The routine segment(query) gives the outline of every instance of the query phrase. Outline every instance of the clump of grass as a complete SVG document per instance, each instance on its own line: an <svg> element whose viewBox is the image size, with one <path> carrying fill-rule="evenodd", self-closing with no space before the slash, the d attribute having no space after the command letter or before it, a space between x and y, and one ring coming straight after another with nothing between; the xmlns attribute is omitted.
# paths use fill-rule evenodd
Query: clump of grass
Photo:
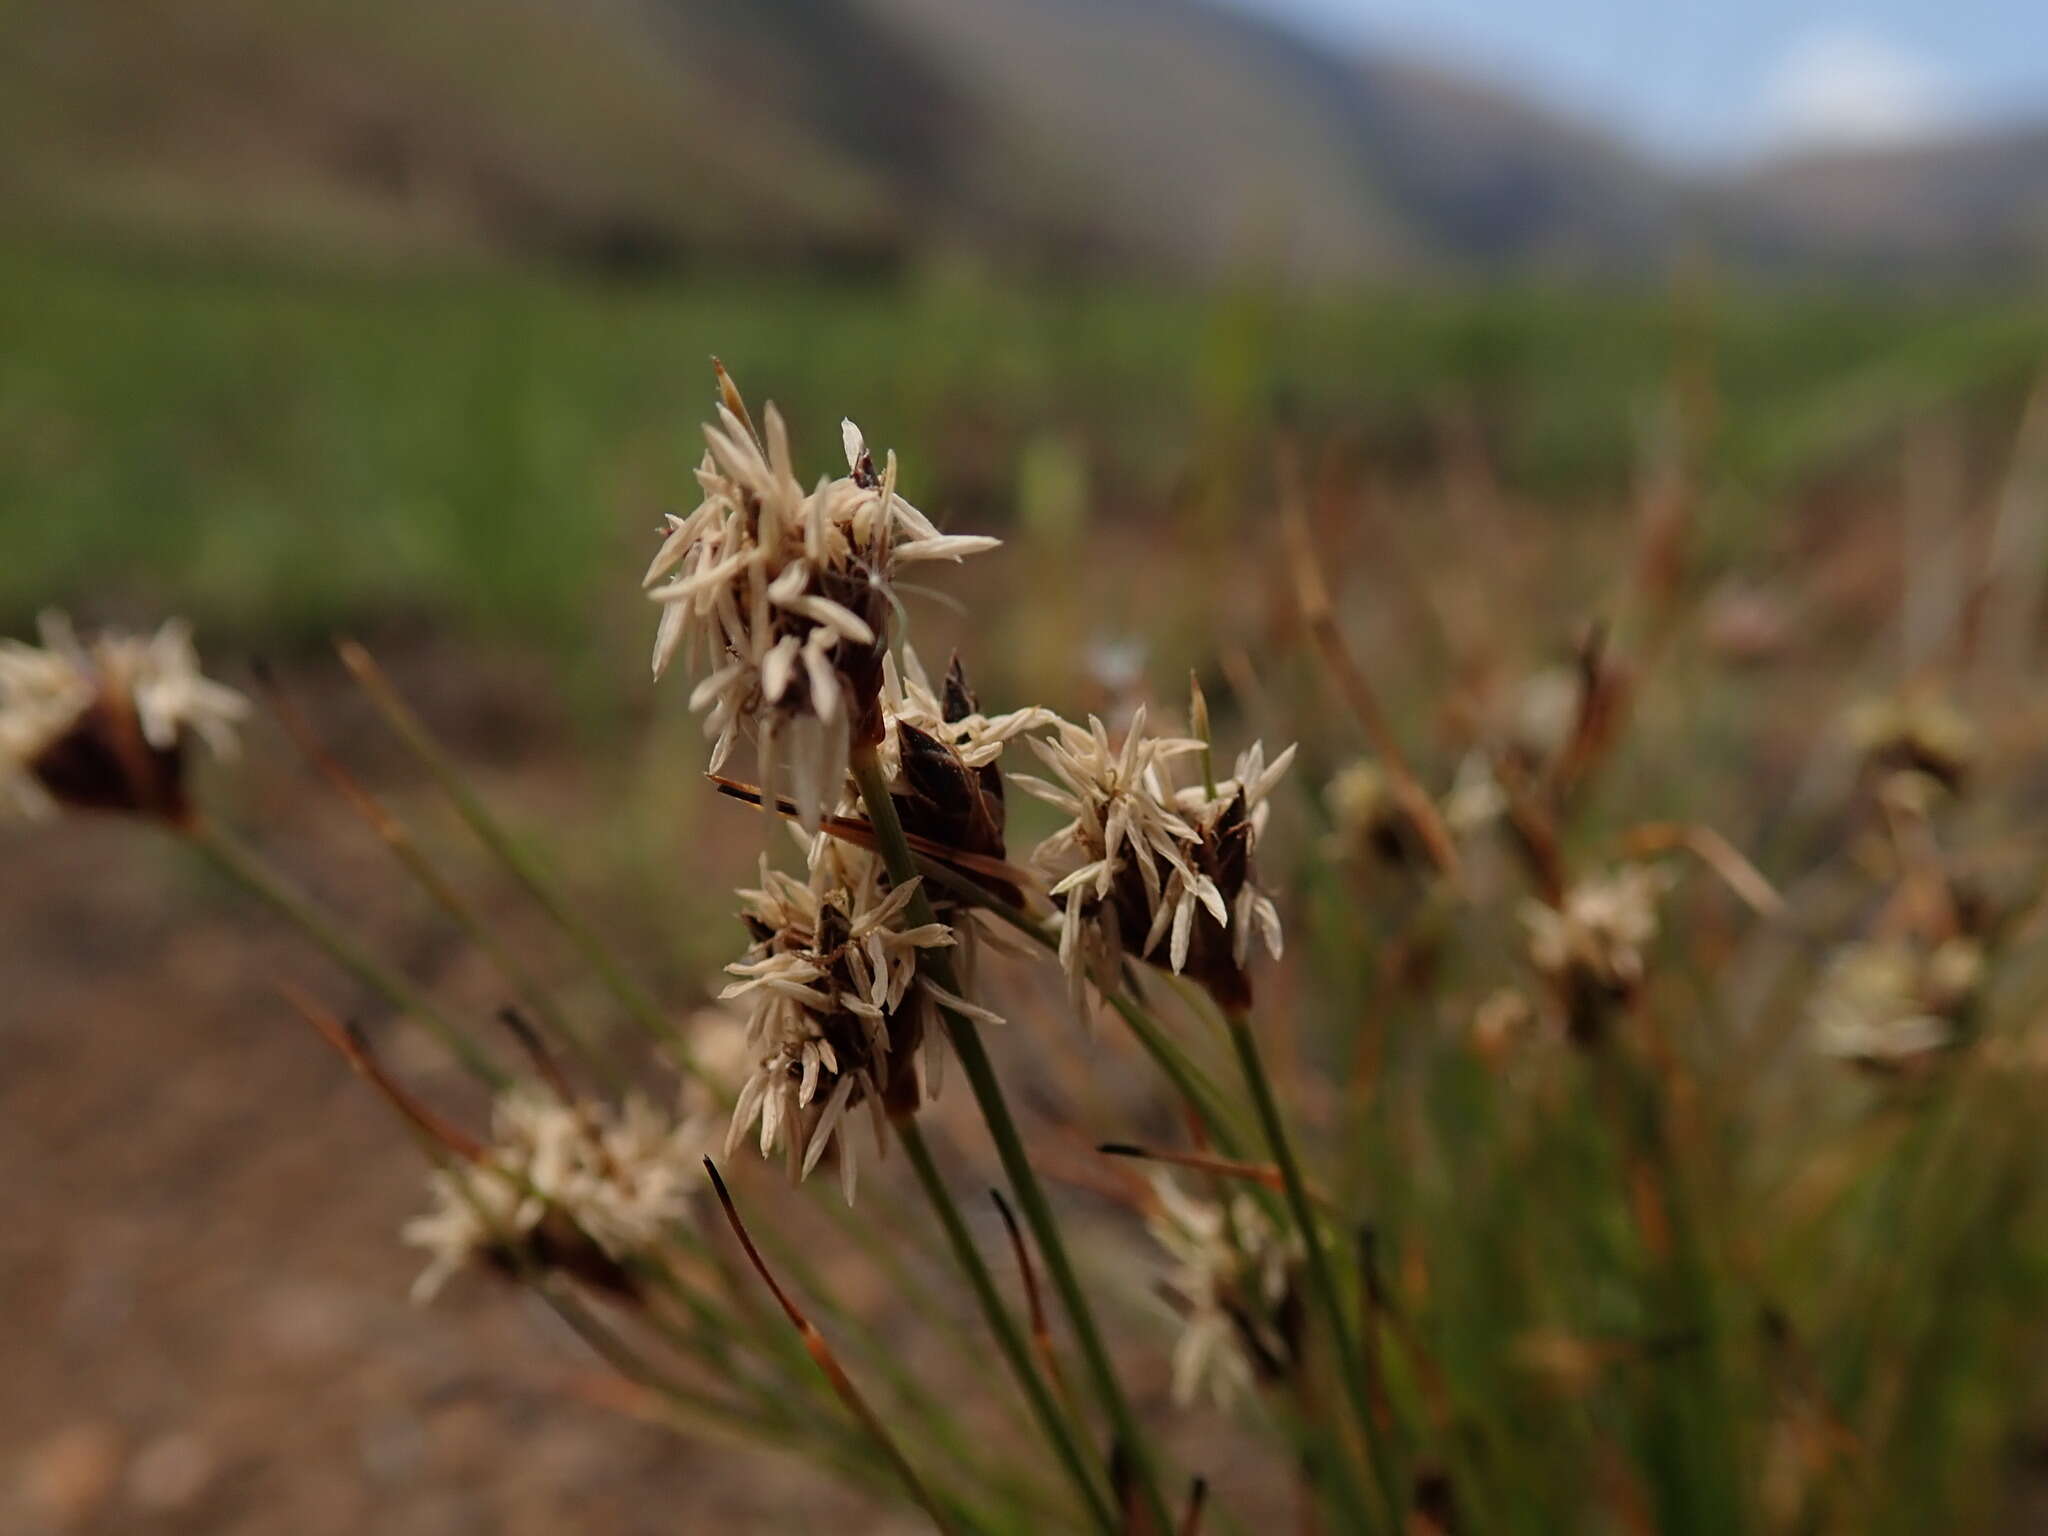
<svg viewBox="0 0 2048 1536"><path fill-rule="evenodd" d="M201 678L175 630L157 651L66 643L0 652L0 785L41 813L121 812L180 837L440 1040L494 1098L488 1136L424 1101L359 1030L293 988L287 1001L383 1098L428 1159L431 1209L407 1230L432 1256L424 1293L467 1274L530 1288L679 1432L738 1434L810 1460L953 1531L1195 1532L1292 1510L1304 1528L1370 1532L1610 1530L1806 1532L1991 1528L2041 1407L2019 1363L2040 1359L2047 1229L2027 1105L2048 1068L2039 919L2048 855L2032 832L2024 730L1988 728L2020 679L1979 663L1970 644L1988 606L2006 658L2035 588L1992 568L1967 612L1914 602L1914 675L1814 732L1810 789L1756 788L1777 834L1755 850L1694 816L1630 749L1661 701L1684 622L1687 499L1659 480L1609 619L1585 627L1568 664L1426 744L1382 686L1395 660L1352 643L1332 540L1291 447L1280 456L1274 567L1298 625L1292 654L1217 652L1230 688L1171 724L1158 700L1068 721L1042 700L989 714L957 659L936 682L908 644L904 568L991 554L993 539L944 531L902 498L910 473L845 429L846 472L808 482L779 412L753 412L722 368L695 511L673 517L647 585L658 608L656 665L689 671L715 769L752 744L760 781L713 780L765 843L758 885L741 892L722 1009L657 1000L357 646L344 653L375 709L637 1030L607 1033L551 992L269 677L264 689L314 768L492 962L512 1004L494 1024L449 1013L197 807L183 777L188 737L224 739L243 701ZM1149 1103L1095 1093L1102 1064L1127 1048L1146 1065ZM842 1250L889 1278L885 1302L833 1283ZM1043 804L1035 847L1012 847L1013 790ZM966 1390L1007 1418L999 1446L967 1429ZM1002 1233L968 1216L992 1169ZM753 1171L746 1144L780 1160L790 1189ZM931 1290L963 1285L974 1328ZM1221 1414L1228 1441L1187 1433Z"/></svg>

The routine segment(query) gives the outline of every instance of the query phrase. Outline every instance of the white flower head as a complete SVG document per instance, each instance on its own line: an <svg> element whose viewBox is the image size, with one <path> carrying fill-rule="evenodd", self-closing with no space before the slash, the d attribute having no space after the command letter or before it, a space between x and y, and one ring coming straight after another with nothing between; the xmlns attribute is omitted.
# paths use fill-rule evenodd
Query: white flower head
<svg viewBox="0 0 2048 1536"><path fill-rule="evenodd" d="M65 617L51 612L40 619L41 647L13 641L0 642L0 799L33 816L61 806L155 814L178 820L185 815L181 754L189 737L198 736L220 757L233 757L237 744L234 727L249 713L245 697L202 675L188 626L174 619L148 637L106 632L83 644Z"/></svg>
<svg viewBox="0 0 2048 1536"><path fill-rule="evenodd" d="M690 701L715 741L710 767L721 767L742 725L755 729L762 743L764 779L786 771L805 826L815 831L821 809L836 799L845 777L848 742L872 734L896 571L909 563L963 558L995 546L993 538L946 535L896 492L894 459L881 475L853 423L842 423L849 473L805 491L796 478L784 420L770 404L758 435L736 392L729 392L705 432L708 448L696 476L704 498L692 513L668 518L668 535L644 577L650 597L663 607L652 660L658 678L679 655L699 680Z"/></svg>
<svg viewBox="0 0 2048 1536"><path fill-rule="evenodd" d="M1021 904L1023 894L1007 875L1006 790L1000 763L1006 747L1019 736L1050 724L1055 718L1045 709L1027 708L993 716L981 712L956 656L942 685L933 686L912 650L905 648L900 668L893 657L885 661L881 705L883 732L878 754L900 822L916 845L988 862L974 878L1002 902ZM956 927L964 947L975 933L975 908L940 889L928 891L935 909ZM851 790L839 808L842 814L863 819L867 813ZM970 958L965 949L955 966L965 981Z"/></svg>
<svg viewBox="0 0 2048 1536"><path fill-rule="evenodd" d="M1170 1174L1158 1173L1152 1179L1156 1200L1146 1225L1173 1261L1163 1283L1182 1319L1172 1358L1172 1396L1183 1407L1204 1396L1226 1409L1260 1382L1282 1378L1294 1365L1300 1323L1296 1276L1303 1256L1298 1237L1280 1232L1254 1198L1240 1192L1224 1203L1192 1197Z"/></svg>
<svg viewBox="0 0 2048 1536"><path fill-rule="evenodd" d="M1331 858L1359 866L1374 864L1417 870L1433 867L1433 856L1417 826L1414 812L1397 791L1394 783L1374 759L1360 758L1344 766L1326 785L1322 796L1333 826L1324 844ZM1451 821L1451 804L1447 801L1442 812L1447 823Z"/></svg>
<svg viewBox="0 0 2048 1536"><path fill-rule="evenodd" d="M1960 1017L1981 986L1984 966L1983 948L1970 939L1955 938L1931 947L1900 940L1848 944L1834 954L1817 988L1809 1013L1817 1049L1827 1055L1876 1069L1895 1069L1922 1061L1957 1042Z"/></svg>
<svg viewBox="0 0 2048 1536"><path fill-rule="evenodd" d="M945 991L918 971L919 952L956 944L954 929L939 921L910 927L905 915L919 881L890 888L879 858L825 838L813 845L810 875L803 881L762 864L760 887L741 891L742 916L755 940L744 958L726 968L736 979L721 998L746 1004L749 1072L740 1090L725 1145L728 1155L755 1126L763 1156L784 1144L793 1177L805 1177L836 1141L843 1191L851 1203L857 1176L855 1138L845 1133L851 1111L869 1109L880 1147L887 1114L912 1110L935 1088L939 1057L934 1002L986 1023L999 1019Z"/></svg>
<svg viewBox="0 0 2048 1536"><path fill-rule="evenodd" d="M1641 984L1645 970L1644 952L1658 933L1658 903L1671 886L1670 872L1652 865L1630 864L1572 885L1558 908L1532 900L1524 905L1521 916L1528 931L1530 960L1539 971L1556 982L1579 978L1611 993L1626 994Z"/></svg>
<svg viewBox="0 0 2048 1536"><path fill-rule="evenodd" d="M493 1106L493 1140L473 1162L456 1163L430 1174L430 1209L404 1226L403 1241L426 1250L431 1259L414 1286L415 1300L430 1300L453 1273L475 1262L515 1273L527 1265L556 1269L602 1288L632 1294L631 1261L658 1248L668 1228L689 1216L690 1195L700 1186L702 1158L716 1143L715 1121L701 1109L670 1117L643 1096L631 1095L616 1109L592 1103L570 1105L527 1084L504 1092Z"/></svg>
<svg viewBox="0 0 2048 1536"><path fill-rule="evenodd" d="M1072 820L1041 843L1032 856L1060 909L1060 956L1078 1007L1085 1008L1085 980L1114 991L1116 968L1122 956L1161 962L1233 997L1241 987L1254 931L1276 958L1283 944L1277 909L1253 879L1252 857L1270 814L1269 795L1295 756L1292 745L1269 765L1257 743L1238 759L1235 775L1214 784L1175 788L1175 765L1206 747L1200 739L1148 736L1142 707L1117 747L1097 717L1085 728L1056 719L1054 736L1030 740L1054 779L1014 775L1017 785L1066 813Z"/></svg>
<svg viewBox="0 0 2048 1536"><path fill-rule="evenodd" d="M1952 792L1960 787L1976 761L1979 749L1978 734L1970 719L1939 694L1924 687L1915 687L1893 696L1869 698L1849 709L1844 728L1853 748L1871 768L1887 774L1914 773Z"/></svg>
<svg viewBox="0 0 2048 1536"><path fill-rule="evenodd" d="M884 659L882 700L884 716L889 728L879 752L893 783L902 781L902 739L895 726L906 725L946 745L967 770L981 770L998 764L1007 745L1019 737L1055 724L1057 717L1050 711L1035 706L992 716L981 713L956 656L942 684L933 685L913 649L905 645L900 666L893 655Z"/></svg>

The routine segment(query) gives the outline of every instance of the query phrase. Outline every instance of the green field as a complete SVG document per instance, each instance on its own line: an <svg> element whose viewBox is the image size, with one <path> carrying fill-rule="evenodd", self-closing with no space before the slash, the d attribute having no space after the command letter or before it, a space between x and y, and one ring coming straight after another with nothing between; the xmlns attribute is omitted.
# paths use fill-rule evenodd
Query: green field
<svg viewBox="0 0 2048 1536"><path fill-rule="evenodd" d="M609 289L503 274L379 280L79 259L37 250L0 260L0 613L11 627L51 600L112 612L188 610L214 632L288 639L346 620L413 615L551 641L585 621L663 510L689 495L711 352L723 354L752 396L781 400L818 455L834 448L827 425L847 409L916 468L908 484L940 519L1002 528L1054 485L1080 477L1095 517L1257 516L1270 478L1269 428L1293 420L1400 475L1428 476L1457 423L1473 423L1485 456L1509 490L1561 508L1624 494L1673 379L1707 382L1714 404L1700 478L1731 529L1748 525L1802 478L1849 469L1902 422L1954 401L2002 432L2048 342L2048 310L2010 297L1912 298L1890 293L1614 295L1534 288L1295 299L1132 290L1018 291L956 272L877 287L714 280Z"/></svg>

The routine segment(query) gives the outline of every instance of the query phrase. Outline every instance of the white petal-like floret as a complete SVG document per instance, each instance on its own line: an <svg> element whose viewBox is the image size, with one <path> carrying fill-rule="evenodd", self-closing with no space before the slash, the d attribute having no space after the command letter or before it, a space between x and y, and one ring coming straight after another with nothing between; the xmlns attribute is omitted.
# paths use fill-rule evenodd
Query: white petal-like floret
<svg viewBox="0 0 2048 1536"><path fill-rule="evenodd" d="M1530 900L1522 909L1531 962L1545 975L1560 980L1576 970L1609 989L1626 991L1640 984L1645 970L1644 953L1658 933L1658 903L1671 886L1670 872L1654 866L1634 864L1580 882L1567 891L1560 907Z"/></svg>
<svg viewBox="0 0 2048 1536"><path fill-rule="evenodd" d="M1959 1014L1976 994L1982 982L1984 959L1982 947L1969 939L1954 938L1930 947L1901 939L1850 944L1833 954L1809 1008L1816 1048L1825 1055L1870 1066L1894 1067L1929 1057L1957 1042Z"/></svg>
<svg viewBox="0 0 2048 1536"><path fill-rule="evenodd" d="M1176 972L1185 968L1202 914L1230 933L1233 963L1242 971L1255 934L1276 958L1283 944L1278 910L1249 873L1249 862L1270 815L1269 797L1295 756L1291 745L1269 764L1257 743L1239 758L1234 775L1211 786L1198 782L1175 788L1176 765L1205 749L1200 739L1148 735L1142 706L1117 746L1100 720L1091 716L1086 728L1055 718L1053 735L1029 742L1053 776L1012 775L1012 782L1072 818L1039 844L1031 859L1059 904L1059 953L1077 1009L1086 1010L1086 982L1108 991L1117 989L1116 969L1124 955L1162 959ZM1204 867L1224 817L1240 805L1245 819L1247 869L1239 889L1225 893ZM1143 931L1125 931L1135 918L1143 921Z"/></svg>
<svg viewBox="0 0 2048 1536"><path fill-rule="evenodd" d="M721 996L746 1010L746 1068L726 1139L728 1156L753 1131L763 1157L783 1146L793 1177L806 1177L836 1142L842 1186L850 1204L858 1175L855 1138L845 1132L850 1114L864 1107L872 1117L880 1146L887 1090L896 1074L914 1073L920 1096L927 1096L938 1071L938 1004L983 1023L1001 1020L945 991L918 974L919 952L956 945L956 932L945 923L907 924L907 909L921 882L890 887L879 857L823 837L811 845L808 878L801 880L762 863L759 887L739 892L743 917L758 937L745 958L726 967L733 980Z"/></svg>
<svg viewBox="0 0 2048 1536"><path fill-rule="evenodd" d="M430 1175L430 1209L401 1230L405 1243L428 1251L429 1263L414 1285L415 1300L428 1301L455 1272L492 1254L503 1253L530 1236L551 1211L559 1211L612 1260L624 1262L657 1250L669 1228L689 1217L690 1195L701 1185L703 1156L716 1144L715 1120L699 1108L670 1117L643 1096L629 1095L618 1109L590 1103L571 1106L533 1086L509 1089L493 1105L493 1140L478 1161L441 1168Z"/></svg>
<svg viewBox="0 0 2048 1536"><path fill-rule="evenodd" d="M879 476L857 426L841 423L850 472L805 491L792 471L786 426L773 404L764 411L761 436L724 403L705 431L707 451L696 477L704 498L691 514L669 516L666 537L644 577L649 596L663 607L652 659L657 678L678 659L701 679L689 698L713 741L711 769L720 769L743 728L761 739L764 780L786 779L805 825L814 831L821 811L837 800L846 776L850 725L863 699L847 697L849 676L869 691L892 602L891 577L899 563L959 559L995 546L995 539L945 535L895 491L895 461Z"/></svg>
<svg viewBox="0 0 2048 1536"><path fill-rule="evenodd" d="M1176 1304L1181 1330L1172 1355L1172 1396L1183 1407L1205 1397L1226 1409L1258 1383L1261 1367L1286 1366L1294 1348L1283 1321L1303 1253L1298 1236L1279 1230L1256 1200L1243 1193L1232 1196L1228 1205L1187 1195L1173 1176L1162 1172L1153 1178L1154 1203L1146 1225L1171 1260L1163 1285Z"/></svg>

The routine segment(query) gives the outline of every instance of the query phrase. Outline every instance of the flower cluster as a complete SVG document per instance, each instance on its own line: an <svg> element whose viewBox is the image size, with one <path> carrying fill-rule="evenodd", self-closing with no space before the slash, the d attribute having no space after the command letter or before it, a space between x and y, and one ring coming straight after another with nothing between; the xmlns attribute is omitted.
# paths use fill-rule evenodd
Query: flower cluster
<svg viewBox="0 0 2048 1536"><path fill-rule="evenodd" d="M747 1003L748 1074L740 1090L727 1139L728 1154L757 1123L763 1156L784 1143L793 1177L806 1176L836 1139L843 1190L851 1203L857 1175L854 1137L843 1134L850 1112L865 1106L875 1119L879 1145L886 1115L912 1112L935 1087L940 1062L932 1005L940 1002L972 1019L999 1023L995 1016L946 991L918 969L919 951L955 945L955 931L943 922L906 927L904 919L918 880L890 889L880 859L827 838L812 844L808 879L800 880L762 864L761 886L740 892L743 919L754 940L743 959L726 967L737 978L721 996Z"/></svg>
<svg viewBox="0 0 2048 1536"><path fill-rule="evenodd" d="M1970 720L1938 694L1922 689L1912 689L1893 697L1872 698L1859 704L1847 714L1846 730L1851 744L1869 770L1880 775L1916 774L1952 792L1961 789L1978 755L1978 735Z"/></svg>
<svg viewBox="0 0 2048 1536"><path fill-rule="evenodd" d="M1142 708L1117 748L1099 719L1091 717L1087 729L1059 720L1051 739L1030 739L1057 782L1015 774L1014 782L1073 818L1039 845L1032 862L1046 876L1059 911L1060 957L1078 1007L1085 1005L1085 980L1114 991L1116 966L1124 956L1162 963L1208 987L1226 1006L1241 1006L1250 995L1245 971L1254 930L1277 958L1282 941L1277 910L1253 878L1253 855L1268 818L1270 793L1293 761L1293 746L1268 765L1258 743L1240 757L1232 778L1175 788L1174 763L1207 749L1200 739L1148 736Z"/></svg>
<svg viewBox="0 0 2048 1536"><path fill-rule="evenodd" d="M1952 938L1931 947L1901 939L1852 944L1838 951L1830 961L1812 1005L1811 1019L1820 1051L1874 1070L1905 1069L1956 1043L1982 982L1985 962L1981 945L1967 938Z"/></svg>
<svg viewBox="0 0 2048 1536"><path fill-rule="evenodd" d="M729 392L705 431L708 449L696 476L704 498L693 513L669 516L667 537L645 575L649 595L663 607L652 660L657 677L679 656L700 679L689 700L715 739L711 767L720 767L744 724L759 732L765 780L785 772L806 826L815 828L820 810L834 801L845 776L848 743L879 739L878 703L895 571L906 563L961 559L995 546L993 538L945 535L895 491L894 462L880 475L857 427L842 423L848 473L805 492L795 476L786 427L771 404L758 435L736 392Z"/></svg>
<svg viewBox="0 0 2048 1536"><path fill-rule="evenodd" d="M1042 729L1056 721L1050 710L1027 708L995 716L981 714L958 657L954 657L941 690L933 689L914 652L906 647L900 669L892 656L884 665L882 708L885 730L877 752L899 817L907 833L936 850L1001 861L1006 857L1006 794L1000 763L1006 745L1028 732ZM1022 894L1006 881L982 877L994 893L1015 904ZM856 797L842 807L850 813L860 813ZM935 894L934 905L943 908L948 904Z"/></svg>
<svg viewBox="0 0 2048 1536"><path fill-rule="evenodd" d="M1258 1383L1284 1379L1296 1360L1304 1317L1298 1282L1302 1251L1299 1235L1281 1232L1254 1198L1240 1192L1225 1202L1198 1199L1186 1193L1171 1175L1154 1177L1155 1203L1147 1219L1148 1228L1173 1261L1163 1285L1183 1320L1172 1358L1172 1396L1183 1407L1206 1395L1219 1407L1228 1407Z"/></svg>
<svg viewBox="0 0 2048 1536"><path fill-rule="evenodd" d="M707 1112L692 1109L672 1119L643 1097L629 1096L616 1111L597 1104L568 1104L529 1085L502 1094L494 1104L492 1145L430 1175L431 1209L404 1226L403 1240L428 1252L431 1260L414 1285L415 1300L430 1300L453 1273L474 1263L514 1275L533 1269L562 1273L612 1294L631 1298L639 1292L631 1261L659 1246L666 1228L688 1216L689 1196L701 1177L701 1157L714 1143L714 1124Z"/></svg>
<svg viewBox="0 0 2048 1536"><path fill-rule="evenodd" d="M48 814L54 807L154 815L176 822L190 814L184 793L183 754L188 737L198 735L218 756L232 756L237 746L233 727L249 712L244 697L202 675L187 626L171 620L149 637L106 632L85 645L61 615L45 614L40 623L42 646L0 641L0 797L28 815Z"/></svg>
<svg viewBox="0 0 2048 1536"><path fill-rule="evenodd" d="M1556 987L1565 1004L1574 1038L1584 1042L1596 1037L1605 1014L1637 993L1645 974L1644 952L1658 933L1658 902L1670 887L1670 873L1656 866L1633 864L1575 883L1556 906L1531 900L1522 907L1531 963Z"/></svg>

